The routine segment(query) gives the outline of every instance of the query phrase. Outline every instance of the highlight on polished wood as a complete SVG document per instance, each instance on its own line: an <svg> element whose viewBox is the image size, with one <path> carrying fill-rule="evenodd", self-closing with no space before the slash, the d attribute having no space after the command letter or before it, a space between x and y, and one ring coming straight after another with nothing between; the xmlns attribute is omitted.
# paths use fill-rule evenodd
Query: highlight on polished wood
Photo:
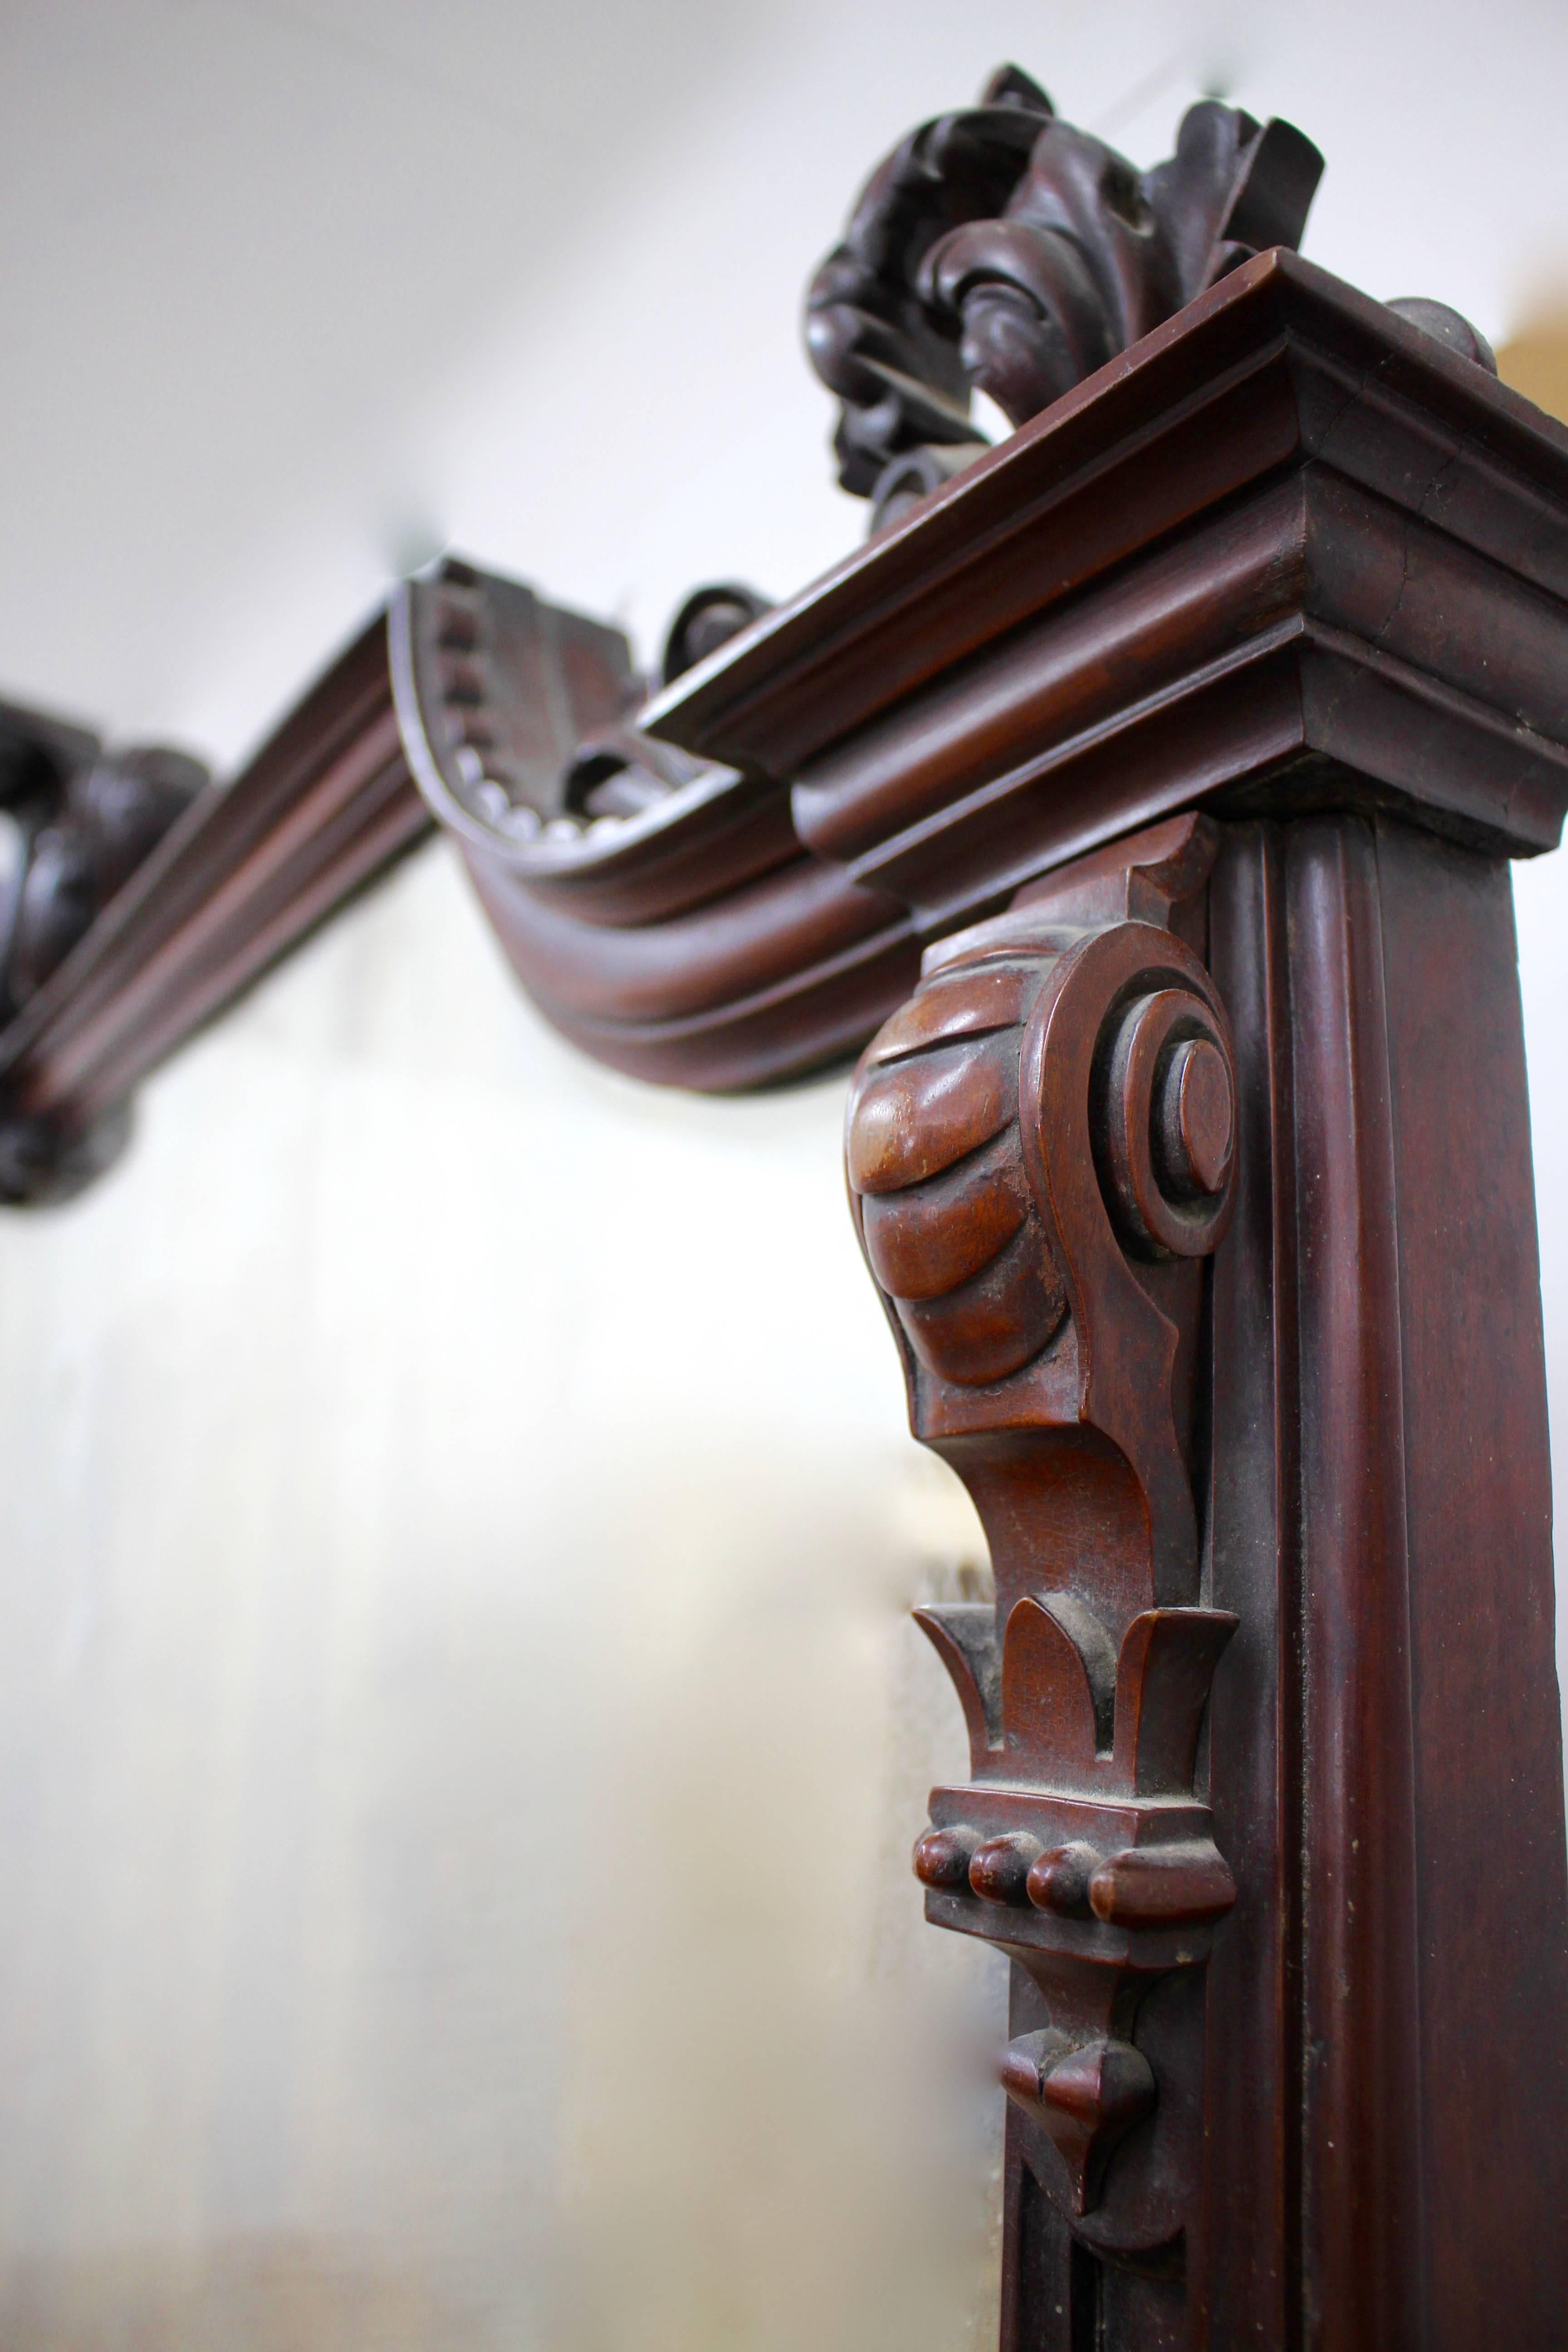
<svg viewBox="0 0 1568 2352"><path fill-rule="evenodd" d="M1568 1896L1536 1226L1508 861L1556 848L1568 803L1568 431L1500 382L1484 341L1436 299L1374 300L1295 254L1322 160L1300 131L1205 100L1183 121L1173 159L1146 173L1058 119L1037 83L1005 68L973 108L921 125L872 175L807 299L811 360L837 400L837 463L873 511L871 537L826 576L773 608L736 581L695 591L648 677L618 631L456 558L404 587L226 793L140 753L119 763L136 856L92 846L110 791L97 747L33 721L40 816L25 819L0 1057L6 1192L44 1195L89 1173L137 1078L430 825L445 829L523 987L566 1038L625 1073L720 1092L850 1065L847 1154L852 1213L906 1382L912 1429L969 1487L991 1542L994 1597L921 1612L968 1726L971 1772L910 1826L927 1916L1010 1961L1002 2352L1465 2351L1500 2335L1525 2352L1561 2341L1568 2288ZM1017 426L988 449L971 421L978 388Z"/></svg>
<svg viewBox="0 0 1568 2352"><path fill-rule="evenodd" d="M593 638L595 729L544 788L515 782L529 755L505 643L512 586L474 572L413 583L399 608L410 758L460 842L482 900L524 985L565 1034L620 1069L663 1081L721 1088L791 1078L857 1049L915 983L921 943L994 908L1026 877L1188 804L1232 816L1336 805L1403 813L1457 839L1520 856L1555 845L1568 793L1568 719L1555 663L1566 574L1546 519L1568 499L1568 442L1560 429L1448 344L1287 253L1259 256L928 498L811 587L753 621L642 706L632 735L629 656Z"/></svg>
<svg viewBox="0 0 1568 2352"><path fill-rule="evenodd" d="M520 978L564 1034L628 1072L718 1088L792 1077L868 1045L851 1092L847 1162L857 1221L904 1368L913 1426L970 1486L991 1541L996 1597L925 1613L970 1729L971 1782L935 1790L914 1854L930 1918L1010 1958L1003 2352L1299 2345L1462 2352L1498 2327L1544 2347L1568 2307L1568 1919L1542 1360L1525 1087L1507 861L1557 846L1568 789L1568 433L1500 383L1481 337L1436 300L1374 301L1274 244L1253 255L1232 231L1252 217L1300 226L1316 164L1300 136L1200 110L1177 152L1215 164L1187 260L1151 315L1110 299L1127 234L1172 237L1169 191L1064 127L1005 75L981 112L917 132L874 180L813 299L816 354L843 401L837 454L878 510L871 540L831 573L675 671L639 711L617 652L595 641L595 727L542 793L507 756L505 584L418 583L402 610L405 732ZM990 452L959 445L952 410L1016 360L1016 432Z"/></svg>

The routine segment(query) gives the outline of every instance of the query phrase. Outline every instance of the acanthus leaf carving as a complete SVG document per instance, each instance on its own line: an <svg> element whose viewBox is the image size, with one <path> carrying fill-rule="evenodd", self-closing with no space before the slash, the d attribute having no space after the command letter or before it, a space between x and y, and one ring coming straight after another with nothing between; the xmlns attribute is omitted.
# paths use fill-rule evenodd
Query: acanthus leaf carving
<svg viewBox="0 0 1568 2352"><path fill-rule="evenodd" d="M970 1732L972 1784L936 1791L914 1859L932 1920L999 1944L1035 1986L1049 2022L1014 2040L1001 2073L1040 2176L1074 2230L1100 2253L1170 2252L1181 2237L1180 2162L1118 2155L1196 2112L1202 2025L1165 2046L1160 2069L1184 2074L1163 2126L1160 2073L1138 2045L1140 2007L1152 1986L1205 1960L1211 1934L1237 1896L1196 1781L1209 1686L1237 1620L1205 1605L1189 1458L1205 1263L1223 1237L1233 1200L1237 1084L1228 1019L1200 951L1213 829L1186 816L1033 887L1012 909L929 951L920 989L867 1049L850 1097L847 1154L857 1224L902 1350L915 1433L949 1459L973 1492L993 1549L995 1603L936 1606L918 1614L957 1687Z"/></svg>
<svg viewBox="0 0 1568 2352"><path fill-rule="evenodd" d="M938 117L911 131L881 163L859 195L842 241L821 265L807 297L806 344L815 369L843 403L835 442L843 488L875 500L876 520L934 487L985 446L969 414L972 390L986 392L1016 426L1027 420L1259 250L1298 244L1323 164L1318 150L1294 127L1205 99L1183 117L1173 157L1143 173L1100 140L1058 119L1047 94L1016 67L1000 68L973 108Z"/></svg>

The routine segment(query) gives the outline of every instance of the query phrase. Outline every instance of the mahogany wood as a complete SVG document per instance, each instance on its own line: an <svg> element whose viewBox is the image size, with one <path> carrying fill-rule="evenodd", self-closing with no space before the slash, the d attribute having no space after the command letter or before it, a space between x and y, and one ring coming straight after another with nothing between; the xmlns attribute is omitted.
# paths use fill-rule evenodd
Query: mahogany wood
<svg viewBox="0 0 1568 2352"><path fill-rule="evenodd" d="M166 747L106 747L94 733L14 705L0 709L0 806L5 872L0 883L0 1027L41 985L208 781L207 771L195 759Z"/></svg>
<svg viewBox="0 0 1568 2352"><path fill-rule="evenodd" d="M1458 2347L1501 2327L1521 2344L1552 2344L1568 2304L1568 2263L1552 2218L1563 2197L1567 2001L1559 1701L1552 1664L1550 1486L1524 1076L1507 874L1500 863L1390 822L1340 818L1239 828L1224 842L1214 890L1214 963L1236 1017L1245 1109L1237 1221L1215 1268L1214 1591L1243 1621L1229 1678L1215 1685L1211 1771L1221 1832L1259 1857L1213 1977L1256 2080L1216 2063L1209 2076L1217 2190L1212 2282L1215 2341L1286 2341Z"/></svg>
<svg viewBox="0 0 1568 2352"><path fill-rule="evenodd" d="M914 1860L933 1921L995 1942L1013 1958L1003 2293L1005 2352L1249 2346L1455 2352L1498 2329L1524 2347L1555 2343L1568 2297L1568 1879L1551 1616L1550 1496L1526 1101L1505 860L1557 844L1568 790L1568 435L1495 382L1479 338L1431 305L1394 312L1278 250L1251 260L905 513L824 580L686 668L616 740L642 803L599 830L587 811L547 843L506 833L509 795L463 837L477 885L520 973L565 1033L624 1068L707 1086L759 1082L808 1068L881 1021L852 1088L847 1160L859 1231L905 1366L913 1424L970 1486L991 1540L997 1599L925 1614L971 1732L971 1783L936 1790ZM414 731L455 741L433 656Z"/></svg>
<svg viewBox="0 0 1568 2352"><path fill-rule="evenodd" d="M935 1791L914 1859L933 1922L994 1940L1013 1957L1003 2347L1293 2345L1457 2352L1500 2327L1520 2345L1552 2346L1568 2304L1568 2250L1553 2222L1568 2184L1568 1905L1559 1701L1553 1667L1550 1486L1524 1074L1506 864L1389 816L1350 813L1221 824L1183 818L1021 892L1014 909L930 951L923 985L872 1044L852 1093L847 1161L863 1241L903 1355L914 1426L970 1486L992 1543L997 1601L922 1612L970 1725L973 1785ZM1161 1153L1194 1051L1213 1057L1205 1175ZM1161 1678L1135 1678L1129 1643L1183 1636ZM1163 1051L1139 1051L1179 992ZM1128 1174L1140 1149L1156 1213Z"/></svg>
<svg viewBox="0 0 1568 2352"><path fill-rule="evenodd" d="M12 1200L51 1200L69 1193L101 1169L121 1143L130 1093L143 1076L431 830L432 819L407 772L393 708L384 623L379 616L331 667L234 782L201 792L67 955L0 1033L0 1192Z"/></svg>
<svg viewBox="0 0 1568 2352"><path fill-rule="evenodd" d="M12 1192L72 1181L139 1076L438 816L521 979L563 1033L623 1070L708 1088L773 1083L867 1049L852 1086L847 1156L857 1225L904 1366L913 1426L970 1486L991 1541L996 1598L922 1612L969 1727L971 1780L936 1791L914 1855L930 1917L1010 1956L1003 2352L1462 2352L1497 2334L1526 2352L1563 2341L1568 2297L1568 1909L1542 1344L1526 1097L1506 859L1554 847L1568 803L1568 433L1497 383L1479 339L1436 304L1380 305L1277 247L1235 265L1253 229L1305 209L1312 152L1215 109L1199 120L1183 172L1130 187L1016 75L889 159L815 307L858 486L957 435L957 388L1006 364L1024 428L955 474L935 461L867 547L778 609L727 584L683 607L651 702L618 634L459 563L408 585L230 791L190 810L0 1035ZM1069 369L1047 329L1079 298L1051 209L1088 156L1094 185L1068 241L1107 257L1143 204L1173 268L1081 315ZM881 328L930 367L875 398ZM889 222L921 231L897 268Z"/></svg>
<svg viewBox="0 0 1568 2352"><path fill-rule="evenodd" d="M488 776L479 735L506 752L516 587L463 569L468 614L453 646L443 583L416 583L403 611L407 690L399 706L411 763L460 841L481 896L521 980L563 1033L616 1067L667 1082L726 1088L795 1076L857 1048L913 985L921 943L995 909L1028 877L1192 803L1219 814L1387 808L1462 841L1525 855L1556 845L1568 796L1568 435L1461 352L1289 253L1268 252L1244 265L799 594L687 667L638 714L628 663L599 646L601 713L586 750L632 788L615 809L576 801L569 745L544 786L516 761Z"/></svg>
<svg viewBox="0 0 1568 2352"><path fill-rule="evenodd" d="M921 124L879 165L858 200L843 239L819 268L806 299L806 344L815 368L843 402L835 442L843 488L873 499L878 521L934 488L983 447L971 419L971 388L985 391L1016 426L1259 250L1298 243L1323 159L1295 129L1205 100L1183 118L1173 157L1142 173L1100 140L1058 119L1048 98L1027 76L1010 65L993 75L976 107Z"/></svg>
<svg viewBox="0 0 1568 2352"><path fill-rule="evenodd" d="M1188 2341L1205 2240L1203 1971L1237 1886L1197 1775L1207 1694L1239 1620L1209 1601L1191 1463L1205 1318L1205 1267L1233 1211L1237 1079L1229 1022L1199 952L1216 829L1189 814L1023 893L1016 908L929 951L923 985L868 1048L851 1096L847 1163L863 1242L904 1358L915 1432L942 1453L971 1488L991 1541L996 1603L920 1612L958 1687L971 1729L973 1785L937 1791L914 1859L933 1922L996 1941L1015 1963L1012 2032L1001 2074L1009 2099L1004 2347L1075 2346L1115 2318L1116 2345Z"/></svg>

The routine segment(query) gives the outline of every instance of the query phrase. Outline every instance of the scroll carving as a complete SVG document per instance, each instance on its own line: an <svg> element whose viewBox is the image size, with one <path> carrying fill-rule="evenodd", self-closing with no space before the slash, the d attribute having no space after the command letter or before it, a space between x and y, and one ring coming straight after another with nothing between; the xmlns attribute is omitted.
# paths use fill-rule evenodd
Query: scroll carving
<svg viewBox="0 0 1568 2352"><path fill-rule="evenodd" d="M1237 1621L1205 1605L1189 1460L1205 1268L1230 1214L1236 1077L1226 1013L1198 951L1213 831L1188 816L1093 860L928 954L921 987L867 1049L850 1096L847 1157L858 1228L904 1358L914 1432L950 1461L973 1494L993 1548L996 1598L916 1612L954 1681L970 1731L971 1784L936 1790L914 1859L932 1921L999 1945L1029 1987L1001 2069L1029 2163L1081 2241L1098 2253L1179 2263L1201 2098L1202 2011L1172 1982L1200 1973L1212 1929L1237 1895L1198 1784L1202 1730L1211 1680Z"/></svg>
<svg viewBox="0 0 1568 2352"><path fill-rule="evenodd" d="M1015 67L1003 67L989 81L977 106L920 125L886 158L862 191L842 242L821 265L808 294L805 339L814 367L843 403L835 443L843 487L887 510L891 501L934 487L983 444L969 417L972 389L984 390L1017 426L1262 248L1298 244L1323 163L1318 151L1294 128L1205 100L1184 115L1172 158L1142 173L1105 143L1058 119L1046 92Z"/></svg>

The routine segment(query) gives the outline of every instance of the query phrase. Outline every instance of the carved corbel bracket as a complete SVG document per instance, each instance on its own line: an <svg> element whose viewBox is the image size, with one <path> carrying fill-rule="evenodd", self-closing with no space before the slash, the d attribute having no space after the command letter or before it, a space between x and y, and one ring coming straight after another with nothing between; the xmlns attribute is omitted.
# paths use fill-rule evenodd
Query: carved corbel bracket
<svg viewBox="0 0 1568 2352"><path fill-rule="evenodd" d="M920 988L867 1049L850 1095L847 1156L858 1227L904 1359L914 1432L952 1463L973 1493L992 1545L997 1599L916 1612L955 1683L971 1734L972 1784L931 1792L931 1823L914 1851L932 1921L999 1944L1034 1986L1044 2020L1014 2035L1001 2078L1034 2138L1040 2177L1097 2249L1148 2252L1181 2239L1184 2168L1159 2139L1166 2104L1174 2137L1194 2113L1203 2045L1194 2011L1152 2062L1138 2023L1152 1987L1205 1960L1211 1929L1237 1895L1196 1787L1203 1722L1213 1675L1237 1619L1203 1605L1199 1535L1189 1464L1204 1271L1230 1216L1237 1084L1228 1019L1200 953L1213 829L1187 815L1068 869L928 954ZM1145 2124L1143 2160L1119 2167L1116 2153Z"/></svg>

